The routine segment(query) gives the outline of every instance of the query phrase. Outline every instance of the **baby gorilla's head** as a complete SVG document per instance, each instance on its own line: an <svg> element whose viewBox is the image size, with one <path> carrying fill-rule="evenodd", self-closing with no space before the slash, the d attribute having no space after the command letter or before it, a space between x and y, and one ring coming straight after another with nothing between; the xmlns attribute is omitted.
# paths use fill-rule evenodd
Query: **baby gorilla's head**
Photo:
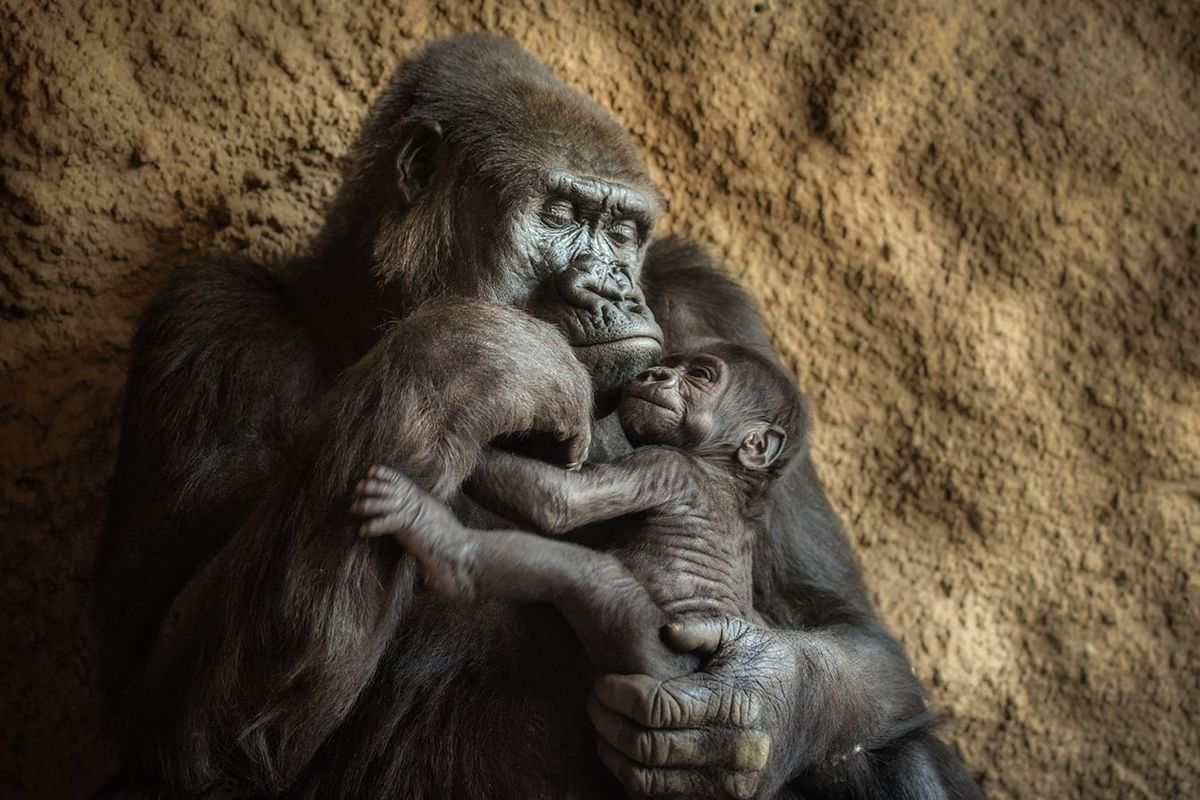
<svg viewBox="0 0 1200 800"><path fill-rule="evenodd" d="M697 351L667 357L662 363L642 373L625 387L617 412L626 435L633 444L664 444L706 456L729 457L746 468L777 474L804 445L808 426L807 406L790 376L758 348L724 342Z"/></svg>

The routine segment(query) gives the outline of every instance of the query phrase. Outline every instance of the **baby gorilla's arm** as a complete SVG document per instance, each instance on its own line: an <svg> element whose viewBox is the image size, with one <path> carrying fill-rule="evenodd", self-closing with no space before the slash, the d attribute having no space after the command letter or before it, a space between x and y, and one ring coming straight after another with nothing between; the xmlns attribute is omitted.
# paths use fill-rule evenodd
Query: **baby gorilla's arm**
<svg viewBox="0 0 1200 800"><path fill-rule="evenodd" d="M359 531L366 537L391 536L420 561L428 584L448 598L551 602L571 624L596 666L606 673L645 674L665 679L695 670L695 658L674 653L659 639L659 630L667 618L638 581L617 558L573 543L550 540L522 531L482 531L464 528L447 506L420 489L402 474L377 465L359 485L352 512L365 519Z"/></svg>
<svg viewBox="0 0 1200 800"><path fill-rule="evenodd" d="M575 472L533 459L494 449L487 450L465 486L468 496L495 512L550 534L562 534L586 525L644 511L685 495L685 457L677 451L658 447L645 447L610 464L588 465Z"/></svg>

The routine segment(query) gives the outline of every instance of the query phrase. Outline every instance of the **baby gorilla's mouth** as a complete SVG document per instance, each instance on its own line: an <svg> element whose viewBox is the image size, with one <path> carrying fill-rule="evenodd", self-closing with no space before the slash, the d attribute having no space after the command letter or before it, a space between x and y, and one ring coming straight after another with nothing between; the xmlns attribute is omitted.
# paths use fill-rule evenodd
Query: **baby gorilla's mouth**
<svg viewBox="0 0 1200 800"><path fill-rule="evenodd" d="M648 392L635 392L627 390L622 396L617 409L621 426L630 442L636 446L643 444L673 444L678 438L677 434L683 423L683 410L680 406L670 404L665 397L657 397Z"/></svg>
<svg viewBox="0 0 1200 800"><path fill-rule="evenodd" d="M680 412L679 406L671 403L657 393L649 391L635 391L627 389L624 395L624 399L629 400L636 400L649 405L665 410L677 416Z"/></svg>
<svg viewBox="0 0 1200 800"><path fill-rule="evenodd" d="M675 412L674 408L667 404L644 397L636 395L629 395L627 399L635 400L661 408L668 411Z"/></svg>

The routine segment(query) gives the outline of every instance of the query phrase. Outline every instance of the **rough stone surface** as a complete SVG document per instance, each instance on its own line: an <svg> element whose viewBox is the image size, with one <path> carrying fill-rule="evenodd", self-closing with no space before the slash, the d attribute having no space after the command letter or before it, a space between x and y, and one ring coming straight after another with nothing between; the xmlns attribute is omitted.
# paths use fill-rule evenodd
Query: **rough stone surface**
<svg viewBox="0 0 1200 800"><path fill-rule="evenodd" d="M1193 2L944 3L824 2L641 3L489 2L470 8L437 3L174 2L119 8L6 0L0 8L0 454L1 796L80 797L111 770L92 687L96 665L87 618L90 574L113 463L129 337L138 312L186 254L211 247L279 258L304 246L336 184L338 164L368 103L400 60L433 36L482 28L508 33L613 112L636 138L671 205L663 228L700 238L722 254L761 302L779 346L813 398L820 422L814 446L834 501L848 523L883 615L902 637L950 722L948 732L993 797L1186 797L1200 794L1200 611L1195 597L1200 523L1200 7Z"/></svg>

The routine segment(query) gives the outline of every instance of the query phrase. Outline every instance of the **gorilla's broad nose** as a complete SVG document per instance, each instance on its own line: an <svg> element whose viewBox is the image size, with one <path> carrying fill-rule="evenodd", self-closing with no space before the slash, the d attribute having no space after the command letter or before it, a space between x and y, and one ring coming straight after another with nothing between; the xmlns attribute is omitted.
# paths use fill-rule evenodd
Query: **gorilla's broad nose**
<svg viewBox="0 0 1200 800"><path fill-rule="evenodd" d="M666 367L659 366L655 366L639 374L636 378L637 382L661 384L663 388L671 388L677 383L678 379L677 373L673 370Z"/></svg>
<svg viewBox="0 0 1200 800"><path fill-rule="evenodd" d="M559 280L562 284L560 291L564 297L575 304L594 309L603 301L618 305L628 312L634 305L642 312L646 311L642 305L644 299L633 278L628 265L613 261L599 259L588 252L574 258Z"/></svg>

